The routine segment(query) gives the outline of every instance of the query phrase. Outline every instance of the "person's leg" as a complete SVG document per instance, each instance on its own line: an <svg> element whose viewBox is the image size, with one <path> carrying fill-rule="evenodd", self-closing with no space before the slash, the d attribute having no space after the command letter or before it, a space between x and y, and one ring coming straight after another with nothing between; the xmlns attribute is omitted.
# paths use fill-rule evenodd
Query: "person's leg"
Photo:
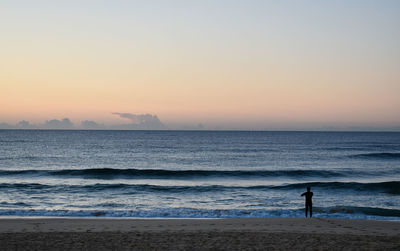
<svg viewBox="0 0 400 251"><path fill-rule="evenodd" d="M309 204L310 210L310 219L312 216L312 203Z"/></svg>
<svg viewBox="0 0 400 251"><path fill-rule="evenodd" d="M308 213L308 204L306 204L305 207L305 216L307 219Z"/></svg>

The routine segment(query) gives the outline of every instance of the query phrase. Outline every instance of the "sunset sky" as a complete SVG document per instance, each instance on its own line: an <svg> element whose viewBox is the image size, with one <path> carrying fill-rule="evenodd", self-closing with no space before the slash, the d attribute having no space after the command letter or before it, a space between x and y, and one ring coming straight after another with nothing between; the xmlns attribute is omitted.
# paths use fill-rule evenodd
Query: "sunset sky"
<svg viewBox="0 0 400 251"><path fill-rule="evenodd" d="M68 118L77 123L85 119L107 124L117 124L127 122L117 113L148 114L157 115L162 122L173 127L202 123L206 128L247 129L296 129L330 127L400 127L400 1L363 1L258 1L254 0L182 1L8 1L0 2L0 122L15 123L23 119L37 124L52 119Z"/></svg>

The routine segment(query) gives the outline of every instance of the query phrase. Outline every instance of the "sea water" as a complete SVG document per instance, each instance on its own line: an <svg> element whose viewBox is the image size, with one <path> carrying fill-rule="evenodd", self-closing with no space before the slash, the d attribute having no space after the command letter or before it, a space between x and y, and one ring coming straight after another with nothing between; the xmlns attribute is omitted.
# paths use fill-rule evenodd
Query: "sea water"
<svg viewBox="0 0 400 251"><path fill-rule="evenodd" d="M225 218L250 217L304 217L304 197L299 196L310 186L313 193L314 216L368 219L400 220L400 133L388 132L266 132L244 131L90 131L30 130L0 130L0 216L52 216L87 217L130 217Z"/></svg>

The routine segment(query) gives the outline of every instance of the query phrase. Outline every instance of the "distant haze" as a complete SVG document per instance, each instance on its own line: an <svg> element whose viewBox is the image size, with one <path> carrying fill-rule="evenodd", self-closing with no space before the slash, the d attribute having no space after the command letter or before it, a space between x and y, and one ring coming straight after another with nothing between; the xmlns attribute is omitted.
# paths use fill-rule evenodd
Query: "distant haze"
<svg viewBox="0 0 400 251"><path fill-rule="evenodd" d="M400 1L389 0L375 1L350 0L328 1L306 0L294 1L241 1L237 0L205 1L45 1L2 1L0 11L0 128L121 129L168 129L303 130L400 130Z"/></svg>
<svg viewBox="0 0 400 251"><path fill-rule="evenodd" d="M400 131L400 126L388 126L384 127L380 126L332 126L309 124L292 124L288 123L284 125L274 125L272 124L268 127L261 128L250 124L240 123L214 124L209 124L205 125L201 123L195 124L186 123L184 124L164 124L156 115L146 114L141 114L137 115L131 114L130 115L142 117L144 118L138 122L136 119L120 124L104 124L89 120L86 120L74 123L68 118L47 120L43 123L34 123L24 120L21 121L15 124L0 122L0 130L3 129L42 130L48 129L53 130L241 130L274 131L278 130L283 131L297 131L301 130L310 131L381 131ZM126 115L130 113L123 113Z"/></svg>

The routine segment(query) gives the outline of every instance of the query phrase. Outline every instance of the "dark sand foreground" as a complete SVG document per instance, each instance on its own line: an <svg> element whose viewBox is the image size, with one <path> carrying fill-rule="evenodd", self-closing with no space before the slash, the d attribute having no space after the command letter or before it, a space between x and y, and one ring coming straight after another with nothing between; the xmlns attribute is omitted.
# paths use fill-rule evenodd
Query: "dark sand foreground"
<svg viewBox="0 0 400 251"><path fill-rule="evenodd" d="M289 218L237 219L121 219L38 218L34 219L19 218L13 219L3 217L0 221L0 250L400 250L400 222L333 219L315 218L311 219Z"/></svg>

